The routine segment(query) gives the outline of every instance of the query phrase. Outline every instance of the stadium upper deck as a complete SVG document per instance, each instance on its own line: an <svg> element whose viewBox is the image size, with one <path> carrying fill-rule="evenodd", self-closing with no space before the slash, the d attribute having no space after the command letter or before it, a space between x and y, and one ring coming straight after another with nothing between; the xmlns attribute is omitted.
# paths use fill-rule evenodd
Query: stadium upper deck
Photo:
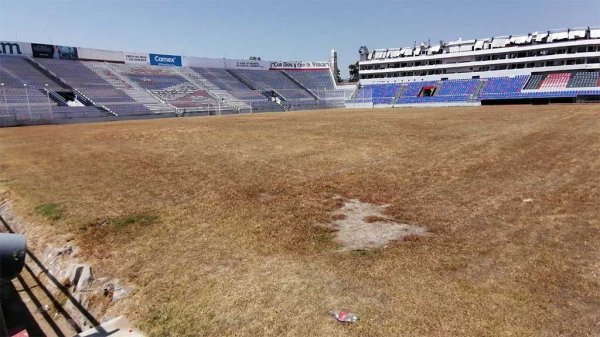
<svg viewBox="0 0 600 337"><path fill-rule="evenodd" d="M436 45L423 44L413 47L368 51L367 47L361 47L359 66L360 84L352 99L352 103L385 106L408 105L460 105L483 104L575 102L600 102L600 28L576 28L515 36L506 36L473 40L460 40L446 43L442 41Z"/></svg>
<svg viewBox="0 0 600 337"><path fill-rule="evenodd" d="M522 35L504 36L480 39L443 42L434 45L423 43L418 46L403 48L367 50L361 48L360 77L366 83L375 83L385 81L401 82L440 80L444 78L453 79L468 79L478 76L482 78L489 77L528 75L537 72L565 71L600 68L600 28L574 28Z"/></svg>

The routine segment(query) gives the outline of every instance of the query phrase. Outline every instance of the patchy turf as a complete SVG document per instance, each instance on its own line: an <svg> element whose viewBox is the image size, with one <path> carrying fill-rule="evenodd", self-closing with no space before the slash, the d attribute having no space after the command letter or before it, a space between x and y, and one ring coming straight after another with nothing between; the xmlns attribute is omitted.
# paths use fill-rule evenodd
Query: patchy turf
<svg viewBox="0 0 600 337"><path fill-rule="evenodd" d="M138 290L119 307L152 336L222 335L355 336L582 336L599 334L600 294L600 106L569 106L321 111L35 127L0 129L0 181L21 214L41 223L39 230L58 240L74 240L99 269L135 284ZM336 232L321 225L347 217L331 214L344 205L335 195L375 205L390 204L383 214L399 223L426 226L431 235L424 237L412 235L369 251L342 251L336 240ZM357 325L344 326L331 319L327 312L342 308L361 315ZM59 199L64 210L55 220L36 211L36 205L52 203ZM381 214L364 222L377 223Z"/></svg>
<svg viewBox="0 0 600 337"><path fill-rule="evenodd" d="M62 205L55 203L46 203L34 207L37 214L49 220L57 221L63 217L64 209Z"/></svg>
<svg viewBox="0 0 600 337"><path fill-rule="evenodd" d="M428 234L425 227L398 223L384 213L386 209L390 205L375 205L362 202L356 199L345 200L342 207L332 213L332 221L328 226L336 231L336 242L340 243L344 250L360 250L380 248L393 241L401 240L405 237L412 236L424 236Z"/></svg>

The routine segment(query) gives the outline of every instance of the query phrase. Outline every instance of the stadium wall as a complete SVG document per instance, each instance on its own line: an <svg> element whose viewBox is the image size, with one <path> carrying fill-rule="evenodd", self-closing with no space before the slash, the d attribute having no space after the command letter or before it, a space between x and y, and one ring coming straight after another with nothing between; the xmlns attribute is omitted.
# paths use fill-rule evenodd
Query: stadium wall
<svg viewBox="0 0 600 337"><path fill-rule="evenodd" d="M0 55L26 56L40 58L48 58L78 60L87 60L133 64L140 64L193 67L240 69L263 70L292 70L304 69L308 70L321 69L329 69L329 63L322 61L271 61L197 57L166 54L134 52L103 50L99 49L64 46L49 44L9 41L0 41Z"/></svg>

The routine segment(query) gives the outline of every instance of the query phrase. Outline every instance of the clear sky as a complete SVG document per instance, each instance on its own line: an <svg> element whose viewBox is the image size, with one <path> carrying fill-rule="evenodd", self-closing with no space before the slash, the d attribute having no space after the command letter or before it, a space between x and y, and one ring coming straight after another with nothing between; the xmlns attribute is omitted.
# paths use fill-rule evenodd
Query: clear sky
<svg viewBox="0 0 600 337"><path fill-rule="evenodd" d="M267 60L301 60L308 61L327 60L330 49L335 48L338 52L342 76L347 76L347 66L358 59L358 48L364 44L371 49L411 46L417 41L431 41L481 38L502 35L520 34L558 28L600 26L600 0L335 0L196 0L0 0L0 40L15 40L104 49L179 54L195 56L238 58L245 59L251 56L259 56Z"/></svg>

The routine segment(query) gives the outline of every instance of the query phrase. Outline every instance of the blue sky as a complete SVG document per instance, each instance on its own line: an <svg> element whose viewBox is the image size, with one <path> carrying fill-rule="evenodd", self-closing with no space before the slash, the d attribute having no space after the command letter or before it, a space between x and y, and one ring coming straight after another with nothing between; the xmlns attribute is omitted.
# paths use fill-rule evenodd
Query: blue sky
<svg viewBox="0 0 600 337"><path fill-rule="evenodd" d="M371 49L410 46L416 41L431 41L480 38L498 35L518 34L557 28L589 26L600 26L600 0L380 0L289 0L285 1L271 0L196 0L0 0L0 39L40 42L105 49L180 54L194 56L238 58L257 56L270 60L327 60L329 51L334 47L338 52L343 76L347 75L347 66L358 59L358 48L364 44Z"/></svg>

